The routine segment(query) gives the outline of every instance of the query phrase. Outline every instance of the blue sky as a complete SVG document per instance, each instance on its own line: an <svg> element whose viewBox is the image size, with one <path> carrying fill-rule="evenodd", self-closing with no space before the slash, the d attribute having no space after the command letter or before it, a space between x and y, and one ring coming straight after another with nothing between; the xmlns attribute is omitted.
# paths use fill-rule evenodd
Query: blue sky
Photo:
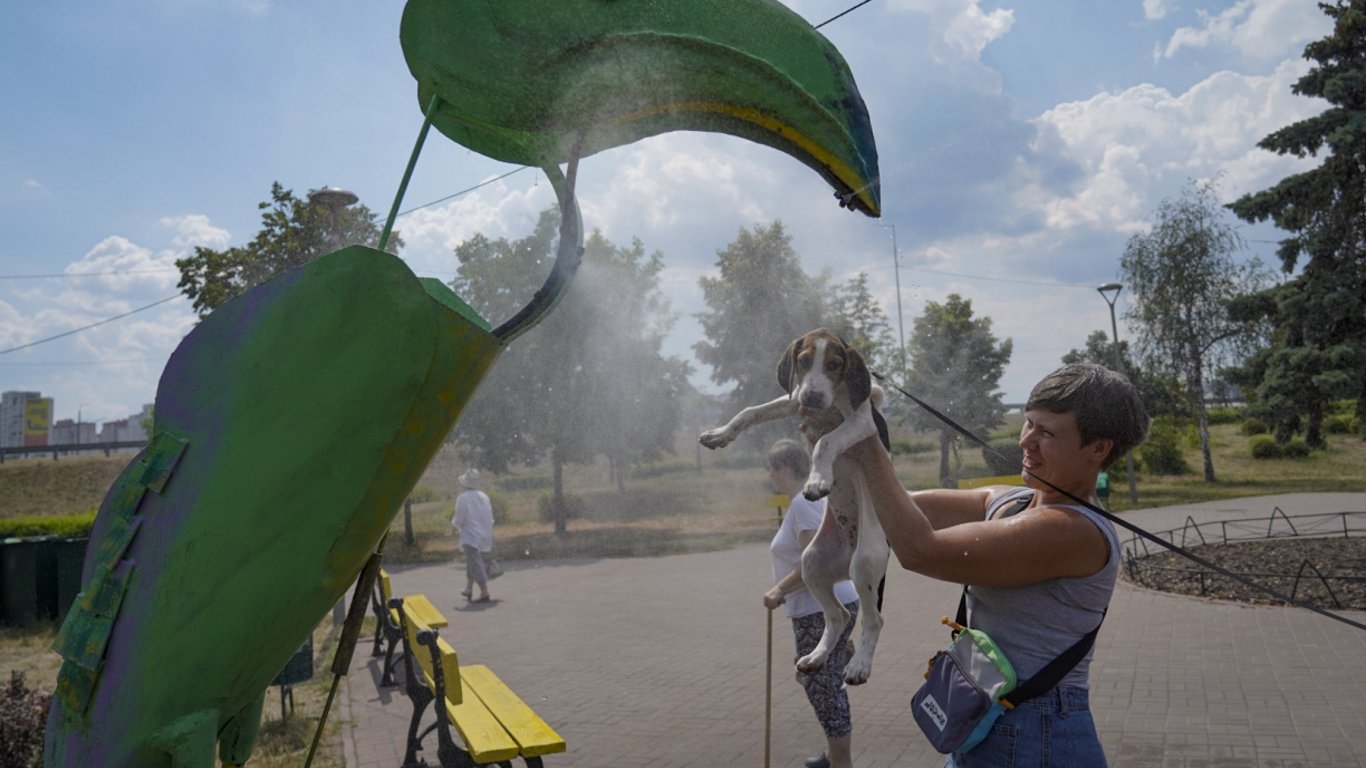
<svg viewBox="0 0 1366 768"><path fill-rule="evenodd" d="M1109 328L1108 308L1093 287L1116 278L1123 247L1162 199L1176 195L1188 180L1217 178L1222 199L1265 187L1314 161L1277 157L1254 147L1268 132L1323 110L1325 104L1291 95L1289 86L1307 70L1303 45L1330 32L1329 20L1308 0L1106 1L874 0L822 29L847 58L872 117L880 157L885 224L894 225L900 261L901 313L907 329L928 302L961 293L1016 349L1001 386L1012 403L1093 330ZM24 345L176 295L174 261L195 247L243 244L259 229L258 204L276 179L299 194L327 184L351 188L373 211L388 212L422 118L397 37L402 4L251 0L149 0L117 3L74 1L8 7L0 38L0 291L0 351ZM704 308L697 283L740 229L782 219L809 274L829 268L837 281L865 272L897 331L891 229L838 208L820 177L783 154L730 137L677 132L584 159L578 191L586 225L623 244L635 237L665 255L665 286L680 317L665 352L689 359L700 330L692 315ZM188 301L177 299L105 325L0 356L0 390L39 390L55 399L55 418L120 419L153 400L160 369L194 321ZM417 274L451 278L454 246L471 235L520 236L554 197L539 171L527 169L472 193L399 217L405 259ZM414 208L512 170L432 134L401 208ZM854 4L854 0L802 0L789 6L816 24ZM1244 228L1249 257L1272 263L1274 228ZM716 391L698 365L697 384Z"/></svg>

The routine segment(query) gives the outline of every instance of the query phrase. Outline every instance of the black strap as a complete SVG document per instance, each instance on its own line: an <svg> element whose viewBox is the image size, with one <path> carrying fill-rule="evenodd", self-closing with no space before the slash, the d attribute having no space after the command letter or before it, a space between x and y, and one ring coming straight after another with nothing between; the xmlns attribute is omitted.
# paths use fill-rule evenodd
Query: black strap
<svg viewBox="0 0 1366 768"><path fill-rule="evenodd" d="M1093 629L1056 657L1031 678L1019 684L1002 699L1014 707L1051 690L1090 652L1108 610L1102 614L1101 622ZM964 586L957 613L956 624L968 628L966 599L968 586Z"/></svg>

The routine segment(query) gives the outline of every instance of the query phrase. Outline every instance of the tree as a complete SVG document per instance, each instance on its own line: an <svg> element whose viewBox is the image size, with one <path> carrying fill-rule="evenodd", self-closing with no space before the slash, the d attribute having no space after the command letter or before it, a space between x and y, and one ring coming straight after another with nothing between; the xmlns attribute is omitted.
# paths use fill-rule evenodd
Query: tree
<svg viewBox="0 0 1366 768"><path fill-rule="evenodd" d="M568 515L563 480L565 465L590 462L595 455L607 455L619 488L623 490L629 462L670 450L680 414L678 406L689 388L687 363L660 355L660 346L675 318L658 284L664 261L658 252L647 257L639 240L628 248L616 247L596 231L586 240L583 264L550 318L526 333L507 350L481 386L456 427L456 437L472 447L474 461L494 472L504 472L511 462L535 462L544 454L551 462L553 479L552 512L557 534L566 532ZM558 210L543 212L532 235L514 242L477 236L457 246L456 254L461 263L453 288L477 311L495 323L517 312L539 287L554 258L558 228Z"/></svg>
<svg viewBox="0 0 1366 768"><path fill-rule="evenodd" d="M1165 199L1159 206L1149 233L1132 236L1119 263L1126 283L1134 295L1134 308L1126 316L1139 325L1138 347L1145 367L1176 378L1183 384L1189 412L1197 416L1206 483L1216 480L1209 443L1208 418L1205 402L1206 383L1212 373L1237 350L1237 338L1250 334L1250 327L1231 318L1227 307L1234 298L1260 289L1265 277L1257 260L1239 264L1233 255L1242 248L1242 238L1223 218L1223 210L1216 200L1214 183L1190 183L1178 199Z"/></svg>
<svg viewBox="0 0 1366 768"><path fill-rule="evenodd" d="M986 433L1003 423L1005 411L998 385L1014 348L1011 338L999 343L992 333L990 318L974 318L971 301L951 293L944 303L927 302L923 315L916 319L908 345L912 354L912 366L908 375L909 389L947 416L975 434ZM956 483L950 464L950 454L956 445L957 431L925 411L919 409L910 413L909 420L914 427L939 434L941 453L939 480L942 487L954 487Z"/></svg>
<svg viewBox="0 0 1366 768"><path fill-rule="evenodd" d="M827 327L860 351L870 368L885 374L902 374L900 351L890 329L887 317L868 289L868 278L866 272L860 272L855 278L832 289L828 306Z"/></svg>
<svg viewBox="0 0 1366 768"><path fill-rule="evenodd" d="M270 200L257 204L262 213L262 228L248 245L220 251L197 245L193 255L175 262L181 274L178 287L193 303L194 310L202 317L228 300L281 273L309 262L336 249L335 243L377 246L381 232L376 215L362 204L338 209L336 232L332 231L332 212L328 207L299 199L277 182L272 183ZM389 244L390 251L396 253L403 243L396 233L392 233Z"/></svg>
<svg viewBox="0 0 1366 768"><path fill-rule="evenodd" d="M1180 383L1171 377L1147 372L1133 359L1128 341L1122 340L1119 345L1122 371L1138 389L1149 414L1185 417L1191 415ZM1061 358L1062 364L1067 365L1082 362L1089 362L1112 368L1115 364L1113 346L1108 331L1097 330L1088 335L1086 347L1082 350L1073 349Z"/></svg>
<svg viewBox="0 0 1366 768"><path fill-rule="evenodd" d="M1316 116L1291 124L1265 137L1257 146L1282 155L1324 157L1315 169L1288 176L1271 188L1243 196L1228 207L1246 222L1270 221L1291 234L1280 242L1278 253L1284 272L1292 274L1303 257L1308 257L1301 272L1290 281L1239 307L1249 316L1267 318L1275 325L1271 347L1248 365L1243 375L1256 378L1258 405L1276 422L1276 440L1284 442L1304 424L1306 442L1315 447L1323 446L1322 423L1328 403L1339 398L1355 396L1358 421L1366 424L1366 97L1366 0L1341 0L1318 5L1335 22L1332 34L1305 47L1304 58L1316 63L1291 89L1295 94L1325 99L1331 106Z"/></svg>
<svg viewBox="0 0 1366 768"><path fill-rule="evenodd" d="M697 314L706 339L692 345L698 360L712 368L711 379L718 384L735 383L730 402L734 409L770 400L780 393L776 377L776 362L791 341L806 332L821 326L825 319L824 287L828 277L810 278L803 271L780 221L774 221L768 228L741 229L735 241L717 253L718 276L699 279L709 311ZM745 433L752 445L761 445L772 439L783 426L766 424Z"/></svg>

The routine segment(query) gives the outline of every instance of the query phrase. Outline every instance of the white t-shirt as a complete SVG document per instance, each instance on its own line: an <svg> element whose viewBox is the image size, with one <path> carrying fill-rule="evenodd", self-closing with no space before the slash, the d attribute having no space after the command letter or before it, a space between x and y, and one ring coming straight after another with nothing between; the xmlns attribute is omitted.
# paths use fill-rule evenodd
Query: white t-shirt
<svg viewBox="0 0 1366 768"><path fill-rule="evenodd" d="M825 510L825 501L812 502L799 493L792 498L781 524L770 545L775 583L800 566L802 550L800 535L803 531L814 531L819 528ZM797 591L787 595L784 602L785 615L791 619L821 612L819 603L807 588L803 587ZM842 604L857 600L857 592L851 581L846 579L835 584L835 596Z"/></svg>
<svg viewBox="0 0 1366 768"><path fill-rule="evenodd" d="M468 488L457 497L454 514L451 523L460 530L460 543L461 547L472 546L483 552L493 551L493 517L490 500L483 492Z"/></svg>

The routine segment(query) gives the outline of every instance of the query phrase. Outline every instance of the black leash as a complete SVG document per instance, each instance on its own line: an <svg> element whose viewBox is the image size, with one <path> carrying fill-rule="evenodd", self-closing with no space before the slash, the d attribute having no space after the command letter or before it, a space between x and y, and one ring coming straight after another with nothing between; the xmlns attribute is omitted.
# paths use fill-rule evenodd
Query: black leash
<svg viewBox="0 0 1366 768"><path fill-rule="evenodd" d="M1136 526L1026 470L1022 470L1046 486L1090 510L1144 538L1200 565L1244 585L1265 593L1293 606L1305 609L1361 630L1366 630L1366 625L1349 618L1295 599L1267 586L1254 581L1205 559L1177 545L1168 542L1140 527ZM911 400L932 415L982 447L996 457L1006 459L1001 453L975 434L924 401L891 382L879 372L869 371L873 377Z"/></svg>

